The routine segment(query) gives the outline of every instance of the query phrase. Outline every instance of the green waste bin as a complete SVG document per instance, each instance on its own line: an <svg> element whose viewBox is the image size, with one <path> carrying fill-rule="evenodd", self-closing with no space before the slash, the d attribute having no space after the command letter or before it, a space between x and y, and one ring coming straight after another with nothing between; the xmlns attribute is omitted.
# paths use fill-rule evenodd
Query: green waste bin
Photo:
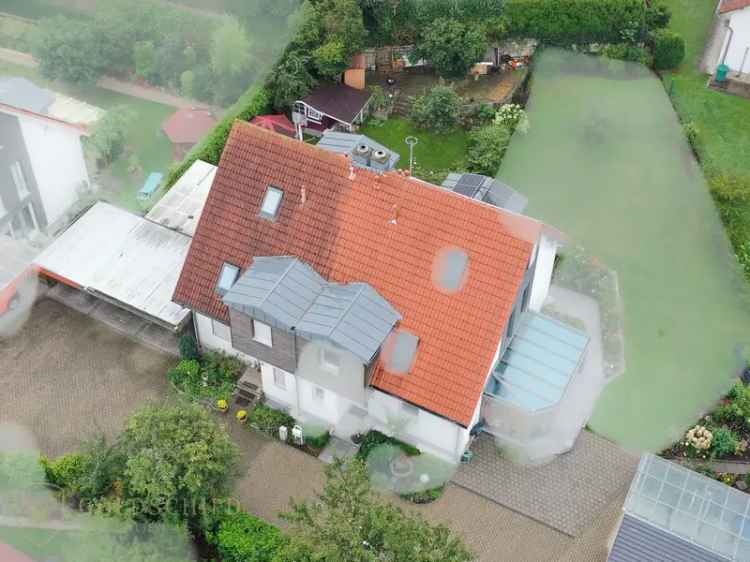
<svg viewBox="0 0 750 562"><path fill-rule="evenodd" d="M722 82L726 80L728 73L730 69L726 64L721 64L717 67L716 74L716 79L715 77L716 82Z"/></svg>

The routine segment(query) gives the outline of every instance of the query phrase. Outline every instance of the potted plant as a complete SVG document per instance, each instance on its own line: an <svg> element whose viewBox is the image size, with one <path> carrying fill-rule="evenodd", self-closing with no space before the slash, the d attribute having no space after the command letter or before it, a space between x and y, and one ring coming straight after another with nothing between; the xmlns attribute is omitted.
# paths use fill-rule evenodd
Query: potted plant
<svg viewBox="0 0 750 562"><path fill-rule="evenodd" d="M236 414L236 419L241 423L246 423L248 418L248 414L246 410L242 409L243 410L239 410Z"/></svg>
<svg viewBox="0 0 750 562"><path fill-rule="evenodd" d="M218 410L222 413L226 413L228 411L229 407L227 400L223 399L218 399L216 402L216 406Z"/></svg>

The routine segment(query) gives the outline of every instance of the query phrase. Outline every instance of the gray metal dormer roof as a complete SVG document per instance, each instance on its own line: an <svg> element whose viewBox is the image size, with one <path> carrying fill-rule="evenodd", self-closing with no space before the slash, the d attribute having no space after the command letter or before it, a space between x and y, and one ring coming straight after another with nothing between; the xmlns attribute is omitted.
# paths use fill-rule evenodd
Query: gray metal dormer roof
<svg viewBox="0 0 750 562"><path fill-rule="evenodd" d="M289 256L274 257L256 257L251 266L223 297L223 302L232 309L240 311L277 328L298 333L302 337L311 340L321 338L355 355L364 363L370 362L401 316L373 287L366 283L337 284L328 282L311 267L297 258Z"/></svg>
<svg viewBox="0 0 750 562"><path fill-rule="evenodd" d="M395 169L400 159L400 154L362 134L345 133L334 131L326 131L316 146L331 152L348 155L352 158L352 162L356 165L382 172ZM387 159L381 163L372 158L372 152L382 151L387 155ZM357 149L362 144L371 150L365 155L358 154Z"/></svg>

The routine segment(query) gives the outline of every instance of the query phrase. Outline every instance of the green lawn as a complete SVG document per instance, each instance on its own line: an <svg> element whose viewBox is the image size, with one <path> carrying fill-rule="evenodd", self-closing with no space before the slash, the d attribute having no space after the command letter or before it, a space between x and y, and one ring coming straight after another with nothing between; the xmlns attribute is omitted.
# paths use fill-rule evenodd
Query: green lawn
<svg viewBox="0 0 750 562"><path fill-rule="evenodd" d="M409 165L409 149L405 142L406 137L413 136L420 140L414 148L414 156L417 175L423 176L427 179L435 180L451 171L465 168L465 157L467 141L467 133L461 128L447 134L437 134L416 129L408 119L394 117L381 124L372 120L362 128L361 132L401 155L398 167L408 169Z"/></svg>
<svg viewBox="0 0 750 562"><path fill-rule="evenodd" d="M618 273L623 302L626 362L626 372L611 382L600 398L590 424L594 430L635 450L657 450L675 439L727 390L739 367L738 347L750 343L750 311L743 293L745 287L712 200L659 78L642 67L607 65L600 59L547 49L537 58L528 109L531 126L528 135L515 135L501 167L500 177L530 198L527 213L561 230Z"/></svg>
<svg viewBox="0 0 750 562"><path fill-rule="evenodd" d="M0 527L0 541L8 544L38 561L51 560L58 560L81 539L81 534L75 532L28 528Z"/></svg>
<svg viewBox="0 0 750 562"><path fill-rule="evenodd" d="M135 154L142 171L132 174L128 173L128 156L123 158L113 164L110 171L101 180L105 189L101 196L120 206L133 210L140 210L140 205L134 197L149 172L166 172L172 161L172 149L171 144L161 131L161 123L176 110L171 107L120 94L96 87L78 87L60 83L51 83L41 78L36 69L0 62L0 75L24 76L40 85L76 98L106 110L118 106L127 107L133 114L134 118L128 132L127 142L129 150Z"/></svg>

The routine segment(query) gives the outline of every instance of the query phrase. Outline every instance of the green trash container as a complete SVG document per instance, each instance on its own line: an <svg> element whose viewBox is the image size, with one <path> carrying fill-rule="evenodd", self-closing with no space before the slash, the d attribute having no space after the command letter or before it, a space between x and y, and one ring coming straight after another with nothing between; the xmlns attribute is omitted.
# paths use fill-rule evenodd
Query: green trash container
<svg viewBox="0 0 750 562"><path fill-rule="evenodd" d="M716 82L722 82L726 80L728 73L730 69L726 64L720 64L717 68L716 72L716 76L715 78Z"/></svg>

